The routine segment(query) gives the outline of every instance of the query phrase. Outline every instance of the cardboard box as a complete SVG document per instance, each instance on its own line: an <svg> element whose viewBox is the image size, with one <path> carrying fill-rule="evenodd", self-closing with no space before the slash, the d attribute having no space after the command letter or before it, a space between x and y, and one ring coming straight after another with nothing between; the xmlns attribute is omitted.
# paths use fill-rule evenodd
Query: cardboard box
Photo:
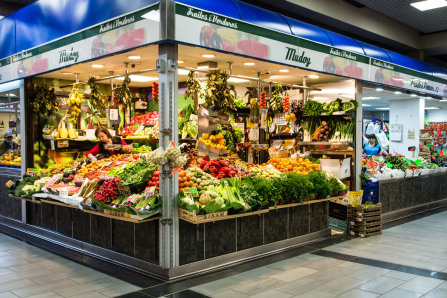
<svg viewBox="0 0 447 298"><path fill-rule="evenodd" d="M347 178L351 176L351 157L344 159L341 165L339 159L321 159L320 162L320 166L323 171L327 172L340 179L342 179Z"/></svg>

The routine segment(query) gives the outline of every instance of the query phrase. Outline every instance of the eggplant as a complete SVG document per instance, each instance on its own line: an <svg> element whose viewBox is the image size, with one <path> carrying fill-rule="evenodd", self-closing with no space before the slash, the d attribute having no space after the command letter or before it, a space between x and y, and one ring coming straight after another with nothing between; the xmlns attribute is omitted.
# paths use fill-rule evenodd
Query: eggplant
<svg viewBox="0 0 447 298"><path fill-rule="evenodd" d="M63 175L64 179L65 178L69 177L70 174L68 172L64 172Z"/></svg>

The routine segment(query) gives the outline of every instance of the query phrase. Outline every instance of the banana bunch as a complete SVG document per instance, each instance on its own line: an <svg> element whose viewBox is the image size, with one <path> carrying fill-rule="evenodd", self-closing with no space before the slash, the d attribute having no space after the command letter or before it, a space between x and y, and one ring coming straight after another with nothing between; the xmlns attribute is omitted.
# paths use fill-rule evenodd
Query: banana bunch
<svg viewBox="0 0 447 298"><path fill-rule="evenodd" d="M282 110L283 106L282 90L282 86L281 83L278 83L276 86L275 90L272 93L271 97L269 101L269 105L268 107L270 111L274 113L279 112Z"/></svg>

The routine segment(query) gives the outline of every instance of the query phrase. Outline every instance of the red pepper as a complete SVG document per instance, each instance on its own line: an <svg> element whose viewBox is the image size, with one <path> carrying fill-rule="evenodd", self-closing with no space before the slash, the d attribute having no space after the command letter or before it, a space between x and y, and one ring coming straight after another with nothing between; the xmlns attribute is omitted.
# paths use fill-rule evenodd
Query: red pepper
<svg viewBox="0 0 447 298"><path fill-rule="evenodd" d="M230 168L226 167L222 167L220 170L220 172L222 172L226 174L228 174L228 173L230 170Z"/></svg>
<svg viewBox="0 0 447 298"><path fill-rule="evenodd" d="M203 168L204 171L206 172L210 172L210 168L209 165L205 165Z"/></svg>
<svg viewBox="0 0 447 298"><path fill-rule="evenodd" d="M211 160L210 163L210 165L216 167L218 169L220 169L222 166L219 161L215 160Z"/></svg>
<svg viewBox="0 0 447 298"><path fill-rule="evenodd" d="M226 177L226 174L222 172L219 172L218 177L218 179L221 179Z"/></svg>
<svg viewBox="0 0 447 298"><path fill-rule="evenodd" d="M218 174L219 172L219 170L214 166L210 166L209 169L211 173L213 173Z"/></svg>
<svg viewBox="0 0 447 298"><path fill-rule="evenodd" d="M227 167L230 166L230 162L226 160L222 159L218 161L220 162L220 163L223 167Z"/></svg>
<svg viewBox="0 0 447 298"><path fill-rule="evenodd" d="M209 161L209 159L210 161L209 156L204 156L203 159L203 161Z"/></svg>

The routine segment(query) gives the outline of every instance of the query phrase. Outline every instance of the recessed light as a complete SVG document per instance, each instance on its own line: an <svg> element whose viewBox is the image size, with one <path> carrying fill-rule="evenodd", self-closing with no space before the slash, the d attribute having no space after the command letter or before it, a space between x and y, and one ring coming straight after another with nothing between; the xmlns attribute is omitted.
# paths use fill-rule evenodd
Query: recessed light
<svg viewBox="0 0 447 298"><path fill-rule="evenodd" d="M188 75L189 73L189 71L185 69L178 69L178 74L181 75Z"/></svg>
<svg viewBox="0 0 447 298"><path fill-rule="evenodd" d="M425 107L425 110L436 110L440 108L437 107Z"/></svg>
<svg viewBox="0 0 447 298"><path fill-rule="evenodd" d="M441 102L447 102L447 99L443 99L441 100L439 101Z"/></svg>
<svg viewBox="0 0 447 298"><path fill-rule="evenodd" d="M397 91L395 91L394 94L401 94L403 92Z"/></svg>
<svg viewBox="0 0 447 298"><path fill-rule="evenodd" d="M178 60L177 63L179 64L183 64L185 62L181 60Z"/></svg>
<svg viewBox="0 0 447 298"><path fill-rule="evenodd" d="M62 74L67 75L74 74L71 72L61 72Z"/></svg>
<svg viewBox="0 0 447 298"><path fill-rule="evenodd" d="M391 108L375 108L378 110L388 110Z"/></svg>
<svg viewBox="0 0 447 298"><path fill-rule="evenodd" d="M286 73L290 71L287 69L280 69L279 72Z"/></svg>
<svg viewBox="0 0 447 298"><path fill-rule="evenodd" d="M98 64L93 64L92 67L95 68L103 68L104 65Z"/></svg>
<svg viewBox="0 0 447 298"><path fill-rule="evenodd" d="M415 94L411 94L411 97L417 97L417 95Z"/></svg>
<svg viewBox="0 0 447 298"><path fill-rule="evenodd" d="M236 83L248 82L250 80L237 78L233 77L231 77L226 81Z"/></svg>
<svg viewBox="0 0 447 298"><path fill-rule="evenodd" d="M135 60L141 59L141 56L133 55L132 56L128 56L128 59Z"/></svg>
<svg viewBox="0 0 447 298"><path fill-rule="evenodd" d="M368 107L372 105L366 104L362 104L363 107Z"/></svg>
<svg viewBox="0 0 447 298"><path fill-rule="evenodd" d="M213 58L216 56L212 54L203 54L202 57L207 58Z"/></svg>
<svg viewBox="0 0 447 298"><path fill-rule="evenodd" d="M392 80L399 81L404 81L404 79L402 78L391 78Z"/></svg>
<svg viewBox="0 0 447 298"><path fill-rule="evenodd" d="M412 6L421 11L424 11L438 8L447 6L447 1L441 0L424 0L426 1L421 1L409 4Z"/></svg>
<svg viewBox="0 0 447 298"><path fill-rule="evenodd" d="M365 100L380 99L380 97L364 97L361 99Z"/></svg>
<svg viewBox="0 0 447 298"><path fill-rule="evenodd" d="M155 81L159 79L156 77L151 77L135 75L131 75L128 77L132 80L130 81L139 82L144 82ZM120 77L116 79L119 80L124 80L124 77Z"/></svg>
<svg viewBox="0 0 447 298"><path fill-rule="evenodd" d="M320 77L317 75L309 75L308 77L312 79L317 79Z"/></svg>
<svg viewBox="0 0 447 298"><path fill-rule="evenodd" d="M253 62L244 62L244 65L247 66L252 66L256 64Z"/></svg>
<svg viewBox="0 0 447 298"><path fill-rule="evenodd" d="M375 90L381 92L379 91L383 91L383 88L376 88Z"/></svg>

